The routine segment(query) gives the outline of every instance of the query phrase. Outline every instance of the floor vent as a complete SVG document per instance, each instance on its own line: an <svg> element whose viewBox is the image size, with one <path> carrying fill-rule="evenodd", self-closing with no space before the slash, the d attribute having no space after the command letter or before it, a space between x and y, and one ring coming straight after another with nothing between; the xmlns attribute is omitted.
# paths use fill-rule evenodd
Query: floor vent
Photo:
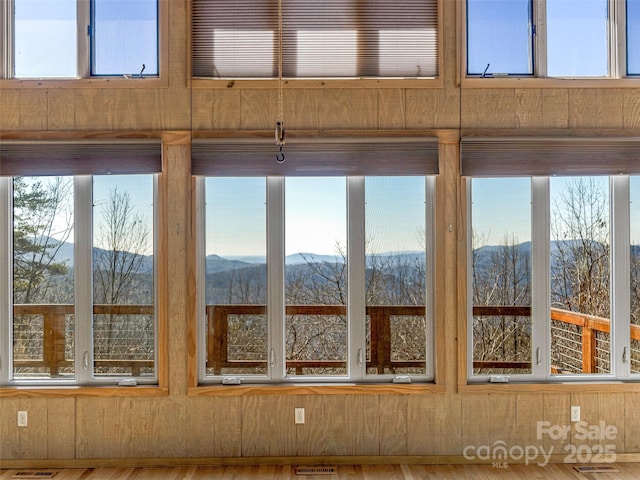
<svg viewBox="0 0 640 480"><path fill-rule="evenodd" d="M326 474L329 475L333 474L337 474L337 468L332 466L302 466L300 467L296 467L295 471L297 475L322 475Z"/></svg>
<svg viewBox="0 0 640 480"><path fill-rule="evenodd" d="M619 470L610 466L588 466L582 465L580 466L574 466L575 470L581 473L615 473Z"/></svg>

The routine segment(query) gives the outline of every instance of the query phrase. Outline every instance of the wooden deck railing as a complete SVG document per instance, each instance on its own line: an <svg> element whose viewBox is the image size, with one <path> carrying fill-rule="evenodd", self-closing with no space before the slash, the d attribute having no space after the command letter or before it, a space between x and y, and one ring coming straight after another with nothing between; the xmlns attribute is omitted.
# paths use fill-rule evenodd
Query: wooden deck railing
<svg viewBox="0 0 640 480"><path fill-rule="evenodd" d="M69 304L34 304L30 305L13 305L14 316L37 315L43 318L42 358L14 358L14 367L46 368L52 377L58 376L62 368L72 366L73 360L66 357L65 352L67 341L65 329L65 318L74 313L74 306ZM224 368L260 368L266 366L266 360L229 359L229 340L228 335L229 315L264 315L267 308L263 305L208 305L205 310L208 318L207 347L207 367L213 369L213 374L221 374ZM370 319L370 354L367 360L367 368L374 368L380 373L387 371L392 372L399 368L419 368L424 366L424 360L392 360L391 316L424 316L425 306L367 306L366 312ZM610 333L610 323L609 319L553 308L550 313L551 320L579 327L581 340L581 360L583 373L596 373L598 364L598 343L597 332ZM346 307L342 305L287 305L285 315L346 315ZM153 315L153 305L94 305L92 313L104 315ZM473 316L507 316L530 317L532 308L526 306L473 306ZM129 368L133 376L139 376L141 368L153 367L153 360L126 359L96 359L93 366L107 368ZM293 369L300 375L305 368L346 368L346 362L339 360L287 360L286 369ZM531 361L478 360L473 362L474 369L531 369ZM631 338L640 342L640 325L631 325Z"/></svg>
<svg viewBox="0 0 640 480"><path fill-rule="evenodd" d="M43 320L42 345L42 358L20 358L13 361L14 368L24 367L29 368L44 368L48 370L50 377L58 377L62 368L72 366L73 360L66 357L65 351L67 342L65 324L66 316L74 314L74 304L16 304L13 308L14 316L31 315L41 316ZM94 305L93 313L97 315L152 315L154 311L153 305ZM142 368L153 367L153 360L128 359L94 359L94 368L129 368L132 376L139 376Z"/></svg>
<svg viewBox="0 0 640 480"><path fill-rule="evenodd" d="M597 351L598 347L597 332L610 333L610 319L599 317L551 307L550 316L551 320L565 324L574 325L580 328L582 373L597 373L598 361ZM527 306L473 306L473 316L508 316L531 317L531 308ZM473 361L473 369L486 368L513 369L531 369L531 361ZM640 340L640 326L631 324L631 339ZM553 366L554 373L559 373L561 369Z"/></svg>
<svg viewBox="0 0 640 480"><path fill-rule="evenodd" d="M265 305L207 305L206 310L208 319L207 366L213 369L214 375L220 375L225 368L266 368L266 360L245 360L229 359L228 330L228 320L230 315L265 315L266 309ZM371 337L370 342L370 357L367 361L367 367L376 369L379 374L385 371L393 372L399 368L419 368L425 365L425 360L393 360L391 340L391 316L425 316L425 306L367 306L366 313L370 318ZM325 315L346 316L346 305L286 305L285 315ZM302 374L305 368L346 368L346 361L332 360L286 360L286 368L295 370L297 374Z"/></svg>

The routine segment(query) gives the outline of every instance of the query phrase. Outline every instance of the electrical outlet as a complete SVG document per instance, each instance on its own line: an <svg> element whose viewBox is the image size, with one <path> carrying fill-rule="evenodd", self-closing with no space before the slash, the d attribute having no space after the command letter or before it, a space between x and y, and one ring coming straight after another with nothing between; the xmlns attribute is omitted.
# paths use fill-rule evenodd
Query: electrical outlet
<svg viewBox="0 0 640 480"><path fill-rule="evenodd" d="M17 423L18 427L27 427L28 423L28 416L27 411L18 411L17 414Z"/></svg>
<svg viewBox="0 0 640 480"><path fill-rule="evenodd" d="M581 414L580 409L581 411L580 406L571 406L571 412L570 414L571 418L571 422L579 422Z"/></svg>
<svg viewBox="0 0 640 480"><path fill-rule="evenodd" d="M294 420L295 424L304 424L305 422L305 409L303 408L295 408L294 413Z"/></svg>

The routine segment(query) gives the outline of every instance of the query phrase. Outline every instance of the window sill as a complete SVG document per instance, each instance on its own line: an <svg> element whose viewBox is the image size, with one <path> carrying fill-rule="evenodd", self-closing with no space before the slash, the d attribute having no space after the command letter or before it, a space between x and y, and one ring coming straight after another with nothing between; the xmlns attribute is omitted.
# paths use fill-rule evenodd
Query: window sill
<svg viewBox="0 0 640 480"><path fill-rule="evenodd" d="M529 383L518 383L494 384L490 383L458 385L458 393L463 394L506 394L529 393L599 393L603 392L610 393L640 393L640 382L604 381L592 382L583 381L579 382Z"/></svg>
<svg viewBox="0 0 640 480"><path fill-rule="evenodd" d="M19 397L123 397L154 397L167 396L169 392L169 388L154 386L146 386L145 385L128 387L124 386L117 387L111 386L44 386L40 387L32 386L0 387L0 398Z"/></svg>
<svg viewBox="0 0 640 480"><path fill-rule="evenodd" d="M506 77L488 77L484 78L472 77L467 77L462 80L462 87L465 88L638 88L640 85L640 78L586 78L582 79L570 78L541 78L508 76Z"/></svg>
<svg viewBox="0 0 640 480"><path fill-rule="evenodd" d="M4 79L0 80L0 89L29 89L68 88L126 88L130 89L145 88L168 88L168 79L161 77L152 76L141 78L127 78L115 76L113 77L108 77L56 79Z"/></svg>
<svg viewBox="0 0 640 480"><path fill-rule="evenodd" d="M302 79L283 79L283 84L288 89L323 89L328 88L342 89L357 88L362 89L373 88L377 89L390 88L443 88L444 83L441 77L433 78L346 78ZM275 78L255 79L215 79L194 77L192 81L192 88L225 89L275 89L279 87L279 80Z"/></svg>
<svg viewBox="0 0 640 480"><path fill-rule="evenodd" d="M236 396L253 395L257 396L268 395L338 395L389 394L407 395L418 394L445 394L446 386L431 383L397 384L352 384L291 384L215 385L202 385L188 390L188 396Z"/></svg>

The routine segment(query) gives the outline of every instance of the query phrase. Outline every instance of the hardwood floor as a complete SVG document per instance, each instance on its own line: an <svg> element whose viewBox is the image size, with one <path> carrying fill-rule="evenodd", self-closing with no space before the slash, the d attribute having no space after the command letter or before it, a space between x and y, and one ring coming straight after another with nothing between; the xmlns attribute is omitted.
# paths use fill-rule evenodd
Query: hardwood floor
<svg viewBox="0 0 640 480"><path fill-rule="evenodd" d="M581 473L575 470L573 465L565 464L553 464L542 467L538 466L509 465L504 468L494 468L489 465L375 465L335 466L336 472L310 475L297 473L296 466L286 465L225 466L194 466L159 468L132 468L44 469L0 470L0 480L42 478L52 478L56 480L159 480L261 479L266 480L286 479L307 480L357 479L376 480L505 480L539 479L550 480L635 480L640 478L640 464L632 463L606 465L616 471L597 473ZM42 472L53 472L53 477L45 476ZM34 474L29 476L24 473Z"/></svg>

